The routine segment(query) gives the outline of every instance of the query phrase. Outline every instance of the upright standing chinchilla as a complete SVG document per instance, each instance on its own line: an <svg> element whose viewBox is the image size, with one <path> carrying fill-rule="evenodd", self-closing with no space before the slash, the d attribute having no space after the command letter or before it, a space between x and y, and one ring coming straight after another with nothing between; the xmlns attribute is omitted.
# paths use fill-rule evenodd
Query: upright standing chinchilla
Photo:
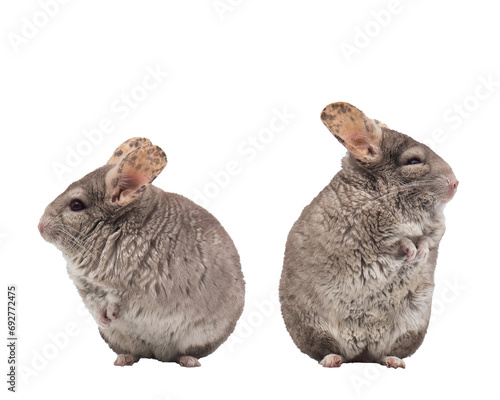
<svg viewBox="0 0 500 400"><path fill-rule="evenodd" d="M342 159L342 169L313 201L305 208L289 233L279 291L283 318L293 340L300 350L327 367L338 367L345 362L373 362L395 368L405 368L404 358L413 354L422 343L429 323L438 247L445 230L444 207L454 197L458 182L449 165L426 146L405 135L390 129L378 121L369 119L358 109L347 103L334 103L327 106L321 114L322 121L330 131L347 149L349 153Z"/></svg>
<svg viewBox="0 0 500 400"><path fill-rule="evenodd" d="M97 321L101 335L118 357L114 364L120 366L131 365L141 358L152 358L162 361L174 361L185 367L201 366L197 359L209 355L223 343L234 329L244 305L244 282L238 253L231 239L219 222L206 210L180 195L165 192L150 184L167 164L165 153L146 138L133 138L122 144L115 152L107 164L73 183L47 207L38 227L43 238L61 250L67 261L67 272L74 282L85 304Z"/></svg>

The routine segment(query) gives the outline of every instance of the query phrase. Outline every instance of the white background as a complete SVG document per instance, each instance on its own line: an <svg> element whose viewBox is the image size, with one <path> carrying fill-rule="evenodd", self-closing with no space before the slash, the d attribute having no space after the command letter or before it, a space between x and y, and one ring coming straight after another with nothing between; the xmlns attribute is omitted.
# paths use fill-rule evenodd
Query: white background
<svg viewBox="0 0 500 400"><path fill-rule="evenodd" d="M2 310L6 310L7 284L18 286L18 398L130 398L153 399L216 398L391 398L484 397L497 389L499 348L498 343L498 175L500 67L498 10L491 1L254 1L76 1L43 8L50 0L3 2L0 8L1 44L0 83L2 154L0 158L2 183L0 233ZM436 275L433 318L423 346L407 362L407 370L390 370L378 365L348 364L338 369L324 369L296 348L284 327L276 300L286 236L301 211L338 171L344 150L322 124L318 116L325 105L335 101L351 102L367 115L432 146L452 166L460 183L457 195L446 209L447 232L442 242ZM201 203L223 223L239 250L247 285L246 308L234 335L196 369L184 369L175 364L144 360L130 368L113 367L115 356L100 337L65 270L65 262L57 249L41 239L36 227L46 205L72 182L105 163L117 146L133 136L145 136L164 149L170 162L154 184L165 190L180 193ZM113 126L90 146L83 131L97 129L104 119ZM291 115L286 123L269 132L277 110ZM152 81L147 72L155 69L169 76ZM6 381L7 353L0 360L2 381ZM122 96L131 96L133 104L124 108ZM229 162L232 176L222 179ZM5 340L7 315L1 316ZM206 203L197 194L208 193ZM145 78L148 89L140 88Z"/></svg>

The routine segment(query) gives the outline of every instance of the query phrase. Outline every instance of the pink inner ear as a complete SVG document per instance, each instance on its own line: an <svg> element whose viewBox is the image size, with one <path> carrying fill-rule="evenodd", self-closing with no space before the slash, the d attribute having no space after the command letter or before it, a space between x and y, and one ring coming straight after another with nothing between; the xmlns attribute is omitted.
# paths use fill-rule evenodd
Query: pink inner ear
<svg viewBox="0 0 500 400"><path fill-rule="evenodd" d="M368 146L370 143L369 139L365 132L359 131L353 131L348 134L351 143L356 147L361 146Z"/></svg>
<svg viewBox="0 0 500 400"><path fill-rule="evenodd" d="M357 153L357 155L364 156L368 155L372 156L375 154L374 149L370 140L366 133L361 131L352 131L354 132L349 132L348 137L347 143L352 147L352 151Z"/></svg>
<svg viewBox="0 0 500 400"><path fill-rule="evenodd" d="M114 190L111 196L111 200L113 203L136 193L137 194L143 191L149 184L149 179L147 175L133 171L127 172L122 172L118 185Z"/></svg>
<svg viewBox="0 0 500 400"><path fill-rule="evenodd" d="M145 184L149 183L148 178L145 174L142 174L138 172L129 171L131 172L123 172L120 178L119 187L124 190L129 189L136 189Z"/></svg>

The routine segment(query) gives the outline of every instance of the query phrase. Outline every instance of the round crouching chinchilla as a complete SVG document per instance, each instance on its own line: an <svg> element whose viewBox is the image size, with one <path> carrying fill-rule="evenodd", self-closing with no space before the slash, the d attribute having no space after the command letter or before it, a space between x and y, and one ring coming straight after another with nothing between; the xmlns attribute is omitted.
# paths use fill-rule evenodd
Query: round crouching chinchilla
<svg viewBox="0 0 500 400"><path fill-rule="evenodd" d="M206 210L181 195L165 192L151 184L167 163L165 153L146 138L133 138L122 144L115 152L107 164L73 183L47 207L38 227L43 238L61 250L67 261L67 270L85 304L97 322L102 337L117 355L115 366L131 365L141 358L151 358L167 362L172 361L186 367L200 366L198 359L209 355L223 343L234 329L244 305L244 282L238 253L231 239L219 222Z"/></svg>
<svg viewBox="0 0 500 400"><path fill-rule="evenodd" d="M407 136L390 129L378 121L369 119L358 109L347 103L332 103L323 110L321 118L325 125L348 151L342 162L342 168L332 180L304 210L290 231L287 242L279 292L283 317L288 331L299 349L326 367L338 367L347 362L372 362L395 368L405 368L404 358L413 354L422 343L429 323L434 282L434 276L439 244L445 230L444 207L454 196L458 182L449 165L429 148Z"/></svg>

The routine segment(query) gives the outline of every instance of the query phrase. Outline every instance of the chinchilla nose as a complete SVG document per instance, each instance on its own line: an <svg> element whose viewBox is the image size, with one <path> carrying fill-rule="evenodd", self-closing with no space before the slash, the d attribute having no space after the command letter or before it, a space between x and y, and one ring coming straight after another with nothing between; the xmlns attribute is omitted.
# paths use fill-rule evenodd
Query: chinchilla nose
<svg viewBox="0 0 500 400"><path fill-rule="evenodd" d="M38 227L38 229L42 237L42 238L46 239L46 238L49 233L49 229L48 224L49 226L49 222L48 220L42 217L39 222Z"/></svg>
<svg viewBox="0 0 500 400"><path fill-rule="evenodd" d="M453 171L448 171L448 172L444 177L446 182L448 186L451 191L455 192L458 186L459 182L456 177Z"/></svg>
<svg viewBox="0 0 500 400"><path fill-rule="evenodd" d="M459 182L454 175L447 177L446 182L447 180L448 188L447 201L449 201L453 198L457 191L457 189Z"/></svg>
<svg viewBox="0 0 500 400"><path fill-rule="evenodd" d="M45 227L45 225L41 220L38 225L38 229L41 235L43 236L43 231Z"/></svg>

